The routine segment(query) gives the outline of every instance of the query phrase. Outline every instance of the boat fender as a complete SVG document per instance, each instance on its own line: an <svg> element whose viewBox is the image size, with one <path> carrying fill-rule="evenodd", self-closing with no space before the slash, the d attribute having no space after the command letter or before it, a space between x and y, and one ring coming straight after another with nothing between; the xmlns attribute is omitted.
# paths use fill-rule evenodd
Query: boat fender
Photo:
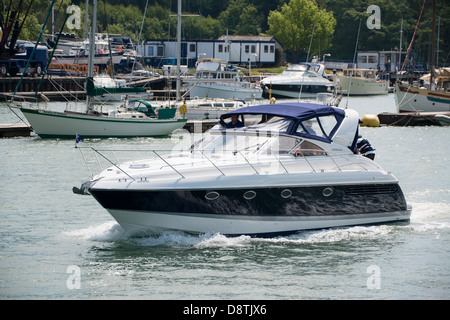
<svg viewBox="0 0 450 320"><path fill-rule="evenodd" d="M182 115L186 114L187 110L187 108L186 104L182 104L179 109L181 115Z"/></svg>
<svg viewBox="0 0 450 320"><path fill-rule="evenodd" d="M271 104L275 104L276 102L276 101L275 97L273 97L271 98L269 103Z"/></svg>
<svg viewBox="0 0 450 320"><path fill-rule="evenodd" d="M379 127L380 125L380 121L377 115L375 115L367 114L361 118L362 123L361 124L362 127Z"/></svg>

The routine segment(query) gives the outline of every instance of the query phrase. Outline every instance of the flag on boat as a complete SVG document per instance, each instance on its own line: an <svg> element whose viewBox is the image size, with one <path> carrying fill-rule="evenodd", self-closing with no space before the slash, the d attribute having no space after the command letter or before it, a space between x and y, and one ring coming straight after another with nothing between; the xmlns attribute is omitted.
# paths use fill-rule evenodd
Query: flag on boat
<svg viewBox="0 0 450 320"><path fill-rule="evenodd" d="M81 137L77 132L76 134L76 144L81 141L83 141L83 137L82 139Z"/></svg>

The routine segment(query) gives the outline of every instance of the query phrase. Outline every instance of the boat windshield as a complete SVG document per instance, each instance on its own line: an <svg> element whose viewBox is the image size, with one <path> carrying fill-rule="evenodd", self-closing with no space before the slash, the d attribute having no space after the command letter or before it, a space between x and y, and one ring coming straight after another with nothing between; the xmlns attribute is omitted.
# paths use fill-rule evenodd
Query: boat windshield
<svg viewBox="0 0 450 320"><path fill-rule="evenodd" d="M284 76L299 76L297 75L301 74L304 76L317 76L318 71L319 73L320 66L318 65L297 64L294 64L289 66L282 72L283 77Z"/></svg>
<svg viewBox="0 0 450 320"><path fill-rule="evenodd" d="M239 153L262 155L285 155L289 154L295 156L311 156L324 155L325 151L316 144L310 141L298 137L270 132L263 133L259 132L251 132L236 131L234 132L211 132L205 135L203 139L199 141L191 147L191 150L200 151L207 154L218 155L227 155Z"/></svg>
<svg viewBox="0 0 450 320"><path fill-rule="evenodd" d="M250 130L260 132L287 132L292 120L287 118L275 116L266 115L244 115L244 118L240 117L240 121L243 123L244 127L234 128L227 128L233 130L241 130L246 131ZM227 122L220 122L213 127L212 130L219 130L223 131L231 123L229 119Z"/></svg>

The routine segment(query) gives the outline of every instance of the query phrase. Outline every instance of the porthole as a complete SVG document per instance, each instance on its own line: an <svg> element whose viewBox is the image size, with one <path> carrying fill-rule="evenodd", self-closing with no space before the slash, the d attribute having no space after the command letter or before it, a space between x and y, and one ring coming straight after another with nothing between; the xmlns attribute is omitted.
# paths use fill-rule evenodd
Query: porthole
<svg viewBox="0 0 450 320"><path fill-rule="evenodd" d="M256 197L256 195L257 195L255 191L251 190L247 191L246 191L243 196L246 200L250 200Z"/></svg>
<svg viewBox="0 0 450 320"><path fill-rule="evenodd" d="M328 197L332 195L334 191L335 190L331 187L328 187L324 189L323 192L323 196Z"/></svg>
<svg viewBox="0 0 450 320"><path fill-rule="evenodd" d="M284 189L281 193L281 197L285 199L290 198L292 195L292 191L288 189Z"/></svg>
<svg viewBox="0 0 450 320"><path fill-rule="evenodd" d="M211 192L206 193L205 197L206 199L211 201L214 200L218 199L220 195L219 193L214 191L209 191Z"/></svg>

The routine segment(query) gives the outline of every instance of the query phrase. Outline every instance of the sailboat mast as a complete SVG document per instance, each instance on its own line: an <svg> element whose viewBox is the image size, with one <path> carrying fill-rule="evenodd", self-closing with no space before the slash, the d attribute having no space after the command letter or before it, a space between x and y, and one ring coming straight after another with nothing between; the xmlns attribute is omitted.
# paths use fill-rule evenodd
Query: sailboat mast
<svg viewBox="0 0 450 320"><path fill-rule="evenodd" d="M94 62L95 48L95 38L96 28L97 4L97 0L93 0L93 16L89 38L89 42L88 71L88 77L93 77Z"/></svg>
<svg viewBox="0 0 450 320"><path fill-rule="evenodd" d="M177 77L176 84L176 102L180 101L180 90L181 82L180 78L181 48L181 0L178 0L178 4L177 25L177 62L176 73Z"/></svg>
<svg viewBox="0 0 450 320"><path fill-rule="evenodd" d="M86 81L87 99L87 109L88 111L92 110L92 103L93 97L88 93L89 89L93 84L93 71L94 67L95 45L96 24L97 20L97 0L93 0L93 16L91 24L91 28L89 38L89 44L88 67L88 73Z"/></svg>
<svg viewBox="0 0 450 320"><path fill-rule="evenodd" d="M432 27L431 46L431 59L430 78L430 85L429 90L432 90L433 85L433 77L435 68L434 67L435 61L434 57L435 53L435 14L436 4L436 0L433 0L432 7Z"/></svg>

